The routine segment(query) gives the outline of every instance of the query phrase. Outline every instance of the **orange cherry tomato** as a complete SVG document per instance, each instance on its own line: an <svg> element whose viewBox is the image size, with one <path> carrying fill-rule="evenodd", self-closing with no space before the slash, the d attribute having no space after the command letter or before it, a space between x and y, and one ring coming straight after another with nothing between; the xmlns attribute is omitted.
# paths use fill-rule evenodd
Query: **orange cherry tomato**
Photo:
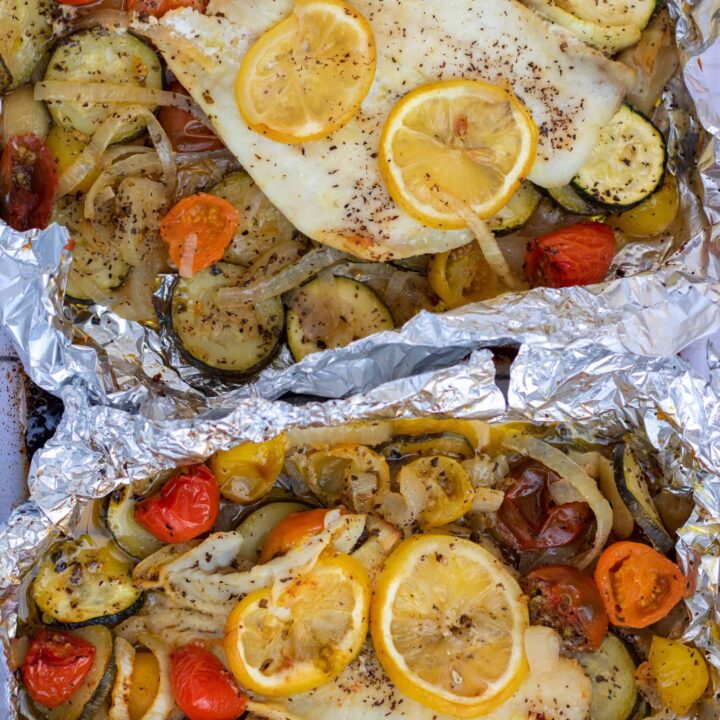
<svg viewBox="0 0 720 720"><path fill-rule="evenodd" d="M160 17L169 11L180 8L189 7L201 12L205 11L207 4L207 0L128 0L127 5L127 9L142 14L156 17Z"/></svg>
<svg viewBox="0 0 720 720"><path fill-rule="evenodd" d="M237 686L230 674L214 654L200 645L190 644L174 649L170 655L171 671L171 681L177 706L191 720L234 720L242 715L246 708L248 698Z"/></svg>
<svg viewBox="0 0 720 720"><path fill-rule="evenodd" d="M33 700L48 708L58 707L68 700L78 688L90 671L97 649L89 642L69 632L40 629L30 642L29 648L21 669L23 680L28 693Z"/></svg>
<svg viewBox="0 0 720 720"><path fill-rule="evenodd" d="M189 112L180 108L165 106L158 111L158 120L166 132L175 151L180 152L198 152L216 150L225 147L222 142L216 135ZM168 86L167 90L184 95L190 95L180 83L174 82Z"/></svg>
<svg viewBox="0 0 720 720"><path fill-rule="evenodd" d="M135 520L158 539L166 543L183 543L209 531L216 521L219 511L220 496L219 487L214 475L204 464L190 467L188 472L171 478L158 492L139 501L135 507Z"/></svg>
<svg viewBox="0 0 720 720"><path fill-rule="evenodd" d="M597 283L602 281L609 270L616 248L614 233L610 227L601 223L591 222L584 222L552 232L537 238L529 243L525 260L525 272L530 285L534 287L541 286L556 288Z"/></svg>
<svg viewBox="0 0 720 720"><path fill-rule="evenodd" d="M272 529L263 547L260 557L260 563L264 563L286 553L291 549L299 545L306 539L322 531L325 525L325 517L330 510L328 509L321 508L312 510L289 514Z"/></svg>
<svg viewBox="0 0 720 720"><path fill-rule="evenodd" d="M599 558L594 574L595 580L611 623L617 626L644 628L664 618L683 597L685 592L685 578L677 565L650 547L640 543L625 541L610 545Z"/></svg>
<svg viewBox="0 0 720 720"><path fill-rule="evenodd" d="M174 206L160 222L160 235L168 246L170 257L182 277L188 277L222 259L225 251L236 233L239 221L239 214L235 207L225 199L204 193L199 193L183 199Z"/></svg>
<svg viewBox="0 0 720 720"><path fill-rule="evenodd" d="M608 618L601 598L593 579L575 567L566 565L549 565L533 570L524 577L521 583L523 590L529 598L530 623L543 625L554 628L559 632L565 648L571 653L596 651L602 643L608 631Z"/></svg>

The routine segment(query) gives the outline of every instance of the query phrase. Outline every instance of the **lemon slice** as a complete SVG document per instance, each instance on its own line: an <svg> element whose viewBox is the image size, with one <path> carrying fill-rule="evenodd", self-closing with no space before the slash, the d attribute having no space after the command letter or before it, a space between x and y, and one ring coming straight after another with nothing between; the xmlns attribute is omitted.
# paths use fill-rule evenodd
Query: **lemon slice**
<svg viewBox="0 0 720 720"><path fill-rule="evenodd" d="M259 590L245 597L232 611L226 623L224 647L231 670L242 686L249 690L268 697L288 696L318 687L339 674L358 654L367 635L369 606L371 593L368 575L362 566L348 555L340 554L321 558L311 571L282 586L278 594L269 588Z"/></svg>
<svg viewBox="0 0 720 720"><path fill-rule="evenodd" d="M476 543L451 537L431 534L412 537L400 544L388 559L376 583L371 618L371 631L376 654L385 671L401 692L435 711L459 717L475 717L489 712L509 698L518 688L528 673L523 637L528 626L528 611L520 587L499 561Z"/></svg>
<svg viewBox="0 0 720 720"><path fill-rule="evenodd" d="M340 0L297 0L292 14L263 34L250 49L241 65L236 84L236 99L241 114L250 128L279 142L295 144L325 137L344 125L357 113L374 80L376 65L376 50L372 31L366 19L347 3Z"/></svg>
<svg viewBox="0 0 720 720"><path fill-rule="evenodd" d="M423 86L406 95L393 109L383 130L380 147L380 168L393 199L409 214L424 224L438 229L459 229L469 226L468 213L482 219L490 218L506 205L530 170L536 157L538 131L533 119L517 97L499 86L476 80L452 80Z"/></svg>

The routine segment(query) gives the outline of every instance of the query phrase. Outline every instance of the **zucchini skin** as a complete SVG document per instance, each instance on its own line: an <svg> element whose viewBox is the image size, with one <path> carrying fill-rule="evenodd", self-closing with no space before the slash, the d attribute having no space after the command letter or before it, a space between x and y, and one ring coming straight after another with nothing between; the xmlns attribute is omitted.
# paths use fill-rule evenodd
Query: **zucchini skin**
<svg viewBox="0 0 720 720"><path fill-rule="evenodd" d="M134 604L119 612L85 620L78 622L67 622L53 621L47 624L51 627L66 630L73 630L97 624L99 625L114 626L131 616L137 614L145 603L146 595L143 591Z"/></svg>
<svg viewBox="0 0 720 720"><path fill-rule="evenodd" d="M143 559L162 547L163 543L156 539L134 521L134 511L135 500L132 496L131 486L125 486L115 490L106 498L102 508L102 518L108 531L118 547L131 557L139 561ZM141 533L145 537L140 538L135 546L131 546L121 535L122 528L118 526L118 522L124 521L123 512L133 512L130 523L134 523L137 527L126 527L127 533ZM132 505L131 509L123 507L126 503ZM126 497L129 492L131 497Z"/></svg>
<svg viewBox="0 0 720 720"><path fill-rule="evenodd" d="M181 280L180 276L175 276L161 292L155 294L153 298L157 316L166 339L187 363L209 375L231 382L246 382L251 379L274 359L280 351L286 336L286 316L284 306L282 308L282 321L272 350L258 362L242 371L219 368L208 364L196 357L185 348L181 339L175 328L173 313L173 299Z"/></svg>

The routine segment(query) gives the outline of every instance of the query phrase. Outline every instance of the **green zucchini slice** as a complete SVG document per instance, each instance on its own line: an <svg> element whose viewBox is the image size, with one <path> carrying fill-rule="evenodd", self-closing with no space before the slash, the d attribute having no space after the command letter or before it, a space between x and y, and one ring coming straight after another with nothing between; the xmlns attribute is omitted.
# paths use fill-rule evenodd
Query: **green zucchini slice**
<svg viewBox="0 0 720 720"><path fill-rule="evenodd" d="M290 350L297 361L314 352L347 345L354 341L380 331L392 329L395 325L391 313L376 293L367 285L346 277L334 277L329 280L322 278L315 279L300 288L294 297L293 306L289 311L287 333Z"/></svg>
<svg viewBox="0 0 720 720"><path fill-rule="evenodd" d="M223 261L248 267L262 254L279 242L291 240L295 232L294 227L263 193L247 173L239 171L227 174L221 181L210 189L207 193L223 198L232 204L239 211L239 221L237 233L226 250Z"/></svg>
<svg viewBox="0 0 720 720"><path fill-rule="evenodd" d="M270 362L279 349L285 321L283 304L280 298L272 298L237 308L223 309L218 306L217 297L219 289L241 285L245 269L228 263L217 263L188 279L178 278L172 291L170 312L173 331L189 362L204 370L221 374L230 379L241 379L258 371Z"/></svg>
<svg viewBox="0 0 720 720"><path fill-rule="evenodd" d="M525 181L519 187L504 207L493 217L488 222L491 231L497 236L509 234L521 228L530 218L539 204L541 197L531 182Z"/></svg>
<svg viewBox="0 0 720 720"><path fill-rule="evenodd" d="M49 61L44 79L50 81L127 84L154 89L162 89L162 70L159 58L151 48L135 36L123 31L113 31L97 26L73 34L59 42ZM120 106L116 104L88 102L79 97L77 101L48 101L48 108L54 121L67 130L73 130L89 136ZM145 119L139 118L130 122L115 135L113 143L133 136L145 128Z"/></svg>
<svg viewBox="0 0 720 720"><path fill-rule="evenodd" d="M135 499L130 488L126 486L115 490L108 498L105 507L105 519L106 525L114 540L121 549L133 558L141 560L147 557L162 547L163 543L137 523L134 517Z"/></svg>
<svg viewBox="0 0 720 720"><path fill-rule="evenodd" d="M577 659L592 682L591 711L590 717L594 720L628 720L633 717L639 704L643 702L638 692L635 676L636 665L623 642L613 634L608 634L597 652L578 654Z"/></svg>
<svg viewBox="0 0 720 720"><path fill-rule="evenodd" d="M1 0L0 5L0 92L4 92L19 86L29 81L34 70L40 63L52 37L52 17L53 3L49 0Z"/></svg>
<svg viewBox="0 0 720 720"><path fill-rule="evenodd" d="M91 299L83 289L83 279L90 279L101 291L110 292L118 289L126 282L132 267L122 258L122 246L115 241L115 225L107 218L99 217L97 223L84 225L85 231L80 230L84 219L82 199L78 196L64 196L56 201L51 220L67 227L74 242L71 267L66 286L66 294L69 298L90 303Z"/></svg>
<svg viewBox="0 0 720 720"><path fill-rule="evenodd" d="M93 645L96 651L92 666L82 684L65 703L55 708L49 709L33 701L32 705L45 720L95 720L101 717L109 708L111 692L114 684L116 672L113 654L113 638L111 632L104 626L94 625L72 631L74 634Z"/></svg>
<svg viewBox="0 0 720 720"><path fill-rule="evenodd" d="M673 540L664 527L659 514L654 504L642 470L630 447L625 444L620 444L615 448L614 463L614 475L619 494L633 516L636 522L656 549L663 554L667 554L672 551L674 544Z"/></svg>
<svg viewBox="0 0 720 720"><path fill-rule="evenodd" d="M378 451L390 461L403 461L414 458L427 456L440 455L461 459L470 459L475 457L475 450L466 437L452 433L440 433L411 436L397 436L380 447Z"/></svg>
<svg viewBox="0 0 720 720"><path fill-rule="evenodd" d="M272 502L261 506L247 515L237 528L238 532L243 536L244 542L238 553L239 557L249 560L254 564L258 563L263 547L271 531L279 522L292 513L300 512L310 509L305 503L293 502Z"/></svg>
<svg viewBox="0 0 720 720"><path fill-rule="evenodd" d="M656 191L662 185L666 162L666 146L664 137L651 121L628 105L624 105L601 132L599 139L589 158L573 180L574 188L591 201L613 208L627 208L635 206Z"/></svg>
<svg viewBox="0 0 720 720"><path fill-rule="evenodd" d="M572 185L565 185L565 186L547 189L547 193L551 198L560 208L573 215L588 216L595 216L603 214L603 210L599 205L594 205L585 198L579 195Z"/></svg>
<svg viewBox="0 0 720 720"><path fill-rule="evenodd" d="M71 629L93 624L115 624L141 607L143 597L140 589L135 587L132 580L132 564L121 558L111 542L98 547L87 535L77 540L71 539L62 541L55 545L40 563L37 575L32 584L32 597L39 609L54 625Z"/></svg>
<svg viewBox="0 0 720 720"><path fill-rule="evenodd" d="M556 4L579 19L600 25L615 26L631 26L641 30L647 26L658 5L658 0L555 0Z"/></svg>

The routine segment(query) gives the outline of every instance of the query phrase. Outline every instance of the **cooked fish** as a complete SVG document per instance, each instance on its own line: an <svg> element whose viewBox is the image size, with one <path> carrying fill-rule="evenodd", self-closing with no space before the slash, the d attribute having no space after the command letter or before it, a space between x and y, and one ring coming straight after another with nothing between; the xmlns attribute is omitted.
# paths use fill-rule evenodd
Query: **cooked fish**
<svg viewBox="0 0 720 720"><path fill-rule="evenodd" d="M401 694L383 672L370 646L366 646L360 656L335 679L314 690L285 699L251 703L249 708L255 716L269 720L395 720L453 720L448 716L442 715ZM550 672L531 672L515 695L495 710L481 716L480 720L526 720L543 717L547 720L585 720L589 716L591 687L590 680L575 661L560 657Z"/></svg>
<svg viewBox="0 0 720 720"><path fill-rule="evenodd" d="M469 242L469 231L440 231L426 228L403 212L391 199L380 175L377 159L380 132L392 107L409 91L427 82L463 77L509 84L530 110L540 130L538 154L529 179L544 187L568 184L589 155L602 128L616 112L633 81L633 71L581 43L567 31L545 20L516 0L353 0L353 5L371 22L379 57L375 81L356 118L328 138L300 145L287 146L251 131L239 117L233 86L244 54L261 33L292 12L294 0L211 0L206 15L187 9L171 12L160 19L161 31L149 32L173 72L205 111L219 134L262 190L299 230L314 239L372 261L446 250Z"/></svg>

